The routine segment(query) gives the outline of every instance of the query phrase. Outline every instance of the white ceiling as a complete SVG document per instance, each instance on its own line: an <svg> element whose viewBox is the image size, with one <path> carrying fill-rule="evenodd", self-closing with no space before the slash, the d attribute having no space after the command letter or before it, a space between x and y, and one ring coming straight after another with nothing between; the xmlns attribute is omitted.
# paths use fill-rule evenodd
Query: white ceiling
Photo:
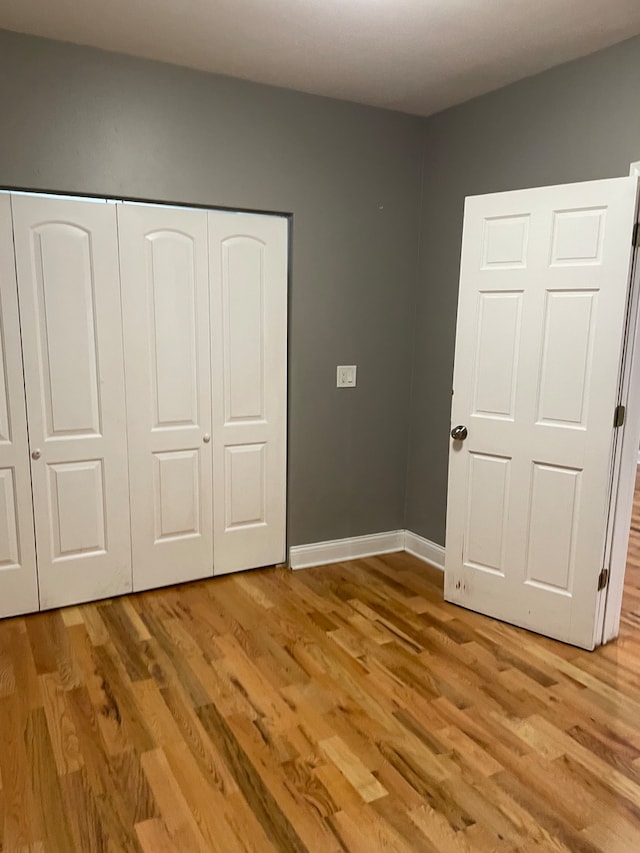
<svg viewBox="0 0 640 853"><path fill-rule="evenodd" d="M640 33L640 0L1 0L0 28L93 46L322 95L419 114L427 115L560 63L594 51Z"/></svg>

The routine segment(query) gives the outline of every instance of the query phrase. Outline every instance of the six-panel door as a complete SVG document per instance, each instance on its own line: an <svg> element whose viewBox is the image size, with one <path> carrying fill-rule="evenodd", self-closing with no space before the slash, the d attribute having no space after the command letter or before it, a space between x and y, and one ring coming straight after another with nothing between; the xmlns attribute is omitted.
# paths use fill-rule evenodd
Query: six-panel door
<svg viewBox="0 0 640 853"><path fill-rule="evenodd" d="M41 608L49 608L131 591L129 503L119 276L115 206L106 204L14 195L12 200L28 420Z"/></svg>
<svg viewBox="0 0 640 853"><path fill-rule="evenodd" d="M626 178L528 190L467 199L463 238L451 425L464 424L469 429L466 442L451 440L447 526L445 592L447 600L586 648L594 647L598 573L603 568L610 482L611 455L632 252L632 233L636 212L637 179Z"/></svg>
<svg viewBox="0 0 640 853"><path fill-rule="evenodd" d="M25 404L13 243L10 196L0 196L0 617L38 609L38 594Z"/></svg>
<svg viewBox="0 0 640 853"><path fill-rule="evenodd" d="M118 205L126 377L134 591L213 575L211 369L207 229L207 212L155 206Z"/></svg>

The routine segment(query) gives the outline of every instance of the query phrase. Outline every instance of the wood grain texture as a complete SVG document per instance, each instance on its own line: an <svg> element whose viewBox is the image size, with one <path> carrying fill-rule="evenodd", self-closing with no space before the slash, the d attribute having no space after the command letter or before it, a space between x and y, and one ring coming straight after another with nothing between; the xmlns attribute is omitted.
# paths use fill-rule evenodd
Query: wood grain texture
<svg viewBox="0 0 640 853"><path fill-rule="evenodd" d="M344 851L500 851L576 853L633 853L640 850L640 495L637 491L619 641L589 654L444 603L441 574L403 552L293 573L278 567L0 622L0 850L77 851L181 851Z"/></svg>

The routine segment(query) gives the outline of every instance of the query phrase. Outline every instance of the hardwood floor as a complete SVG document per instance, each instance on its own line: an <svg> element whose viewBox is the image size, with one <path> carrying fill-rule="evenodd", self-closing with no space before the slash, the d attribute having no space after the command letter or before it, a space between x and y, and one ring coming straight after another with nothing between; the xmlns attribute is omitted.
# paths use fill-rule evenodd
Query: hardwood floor
<svg viewBox="0 0 640 853"><path fill-rule="evenodd" d="M557 851L618 853L640 851L640 497L638 493L620 640L590 655L443 603L441 574L404 553L294 573L276 568L0 622L0 849L27 851L280 851Z"/></svg>

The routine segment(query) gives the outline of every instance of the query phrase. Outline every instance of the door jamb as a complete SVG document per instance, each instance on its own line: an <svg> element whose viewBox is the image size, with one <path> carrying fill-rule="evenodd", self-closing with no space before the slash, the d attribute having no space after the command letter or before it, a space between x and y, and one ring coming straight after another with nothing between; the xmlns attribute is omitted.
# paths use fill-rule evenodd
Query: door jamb
<svg viewBox="0 0 640 853"><path fill-rule="evenodd" d="M614 487L611 498L613 520L609 544L609 581L604 601L599 603L599 610L596 628L596 644L606 643L616 638L619 632L619 627L626 566L627 553L637 469L639 459L638 450L640 443L640 250L635 246L632 268L629 319L624 346L620 401L626 408L624 425L614 465ZM640 176L640 162L631 164L630 175Z"/></svg>

